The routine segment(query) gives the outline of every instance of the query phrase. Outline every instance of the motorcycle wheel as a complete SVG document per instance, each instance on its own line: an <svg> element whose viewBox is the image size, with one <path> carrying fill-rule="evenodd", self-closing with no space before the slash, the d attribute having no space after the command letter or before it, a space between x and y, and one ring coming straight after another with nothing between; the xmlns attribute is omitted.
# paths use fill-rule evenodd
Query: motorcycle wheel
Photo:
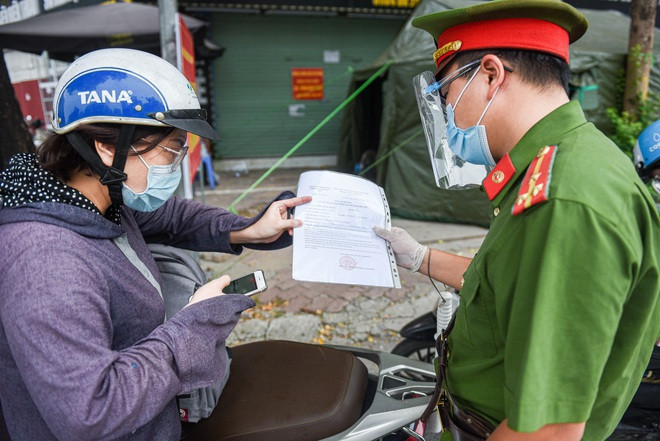
<svg viewBox="0 0 660 441"><path fill-rule="evenodd" d="M431 341L426 341L405 339L399 343L392 349L391 353L418 360L429 363L433 363L434 358L436 357L435 342Z"/></svg>

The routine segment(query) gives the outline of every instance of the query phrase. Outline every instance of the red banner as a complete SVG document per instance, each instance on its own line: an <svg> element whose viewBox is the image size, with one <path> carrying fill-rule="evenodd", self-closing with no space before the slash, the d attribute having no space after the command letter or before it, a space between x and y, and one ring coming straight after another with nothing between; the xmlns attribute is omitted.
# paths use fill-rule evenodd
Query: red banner
<svg viewBox="0 0 660 441"><path fill-rule="evenodd" d="M292 82L292 94L294 100L322 100L324 97L324 91L323 68L292 68L291 72Z"/></svg>
<svg viewBox="0 0 660 441"><path fill-rule="evenodd" d="M39 119L43 122L46 123L44 111L39 89L39 81L36 79L12 84L15 94L20 106L24 119L29 120Z"/></svg>
<svg viewBox="0 0 660 441"><path fill-rule="evenodd" d="M186 26L180 14L178 14L179 26L179 38L180 44L178 58L179 69L189 81L196 93L197 90L196 81L195 59L194 50L194 43L192 35ZM190 182L193 182L201 161L201 141L199 136L188 133L188 154L190 177Z"/></svg>

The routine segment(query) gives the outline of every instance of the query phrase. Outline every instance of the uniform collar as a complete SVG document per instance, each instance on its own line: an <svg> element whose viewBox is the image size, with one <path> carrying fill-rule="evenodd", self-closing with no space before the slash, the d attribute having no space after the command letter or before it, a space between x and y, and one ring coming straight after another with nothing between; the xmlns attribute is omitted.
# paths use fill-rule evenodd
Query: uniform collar
<svg viewBox="0 0 660 441"><path fill-rule="evenodd" d="M490 200L493 207L498 207L501 202L511 190L518 179L525 171L536 155L540 148L547 145L556 145L564 134L587 122L578 101L570 101L551 112L539 121L527 132L510 152L502 158L491 172L483 181L483 187Z"/></svg>

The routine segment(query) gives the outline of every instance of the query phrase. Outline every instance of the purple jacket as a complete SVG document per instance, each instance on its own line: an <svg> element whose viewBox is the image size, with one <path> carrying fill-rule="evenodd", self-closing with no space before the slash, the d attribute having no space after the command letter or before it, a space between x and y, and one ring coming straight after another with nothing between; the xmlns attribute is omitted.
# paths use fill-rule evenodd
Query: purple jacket
<svg viewBox="0 0 660 441"><path fill-rule="evenodd" d="M124 208L121 227L90 211L66 204L45 202L0 209L0 398L5 419L13 440L85 440L90 439L179 440L181 430L175 396L195 388L206 386L220 379L225 369L224 342L237 322L240 312L255 305L251 299L240 295L227 295L201 302L184 309L163 324L165 307L157 291L111 240L126 233L131 246L160 283L160 275L144 241L158 242L198 251L213 251L240 254L242 247L229 245L229 231L242 229L260 217L248 219L194 202L173 198L154 213L140 213ZM260 248L279 248L291 242L285 233L277 242Z"/></svg>

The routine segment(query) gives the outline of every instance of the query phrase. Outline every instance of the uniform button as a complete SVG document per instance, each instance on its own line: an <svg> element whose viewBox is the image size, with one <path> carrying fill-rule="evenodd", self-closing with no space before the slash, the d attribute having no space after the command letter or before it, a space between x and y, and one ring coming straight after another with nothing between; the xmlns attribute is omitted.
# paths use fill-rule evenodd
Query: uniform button
<svg viewBox="0 0 660 441"><path fill-rule="evenodd" d="M500 211L499 207L496 207L493 212L495 217L497 217L500 212Z"/></svg>
<svg viewBox="0 0 660 441"><path fill-rule="evenodd" d="M124 241L123 237L119 237L117 240L118 243L123 243Z"/></svg>

